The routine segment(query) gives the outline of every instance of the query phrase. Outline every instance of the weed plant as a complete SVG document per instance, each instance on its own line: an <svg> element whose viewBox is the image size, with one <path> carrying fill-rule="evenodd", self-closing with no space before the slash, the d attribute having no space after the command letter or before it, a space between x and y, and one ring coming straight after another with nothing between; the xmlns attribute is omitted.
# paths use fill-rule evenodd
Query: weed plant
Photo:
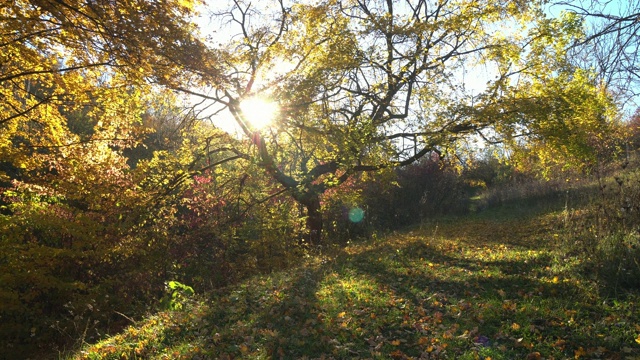
<svg viewBox="0 0 640 360"><path fill-rule="evenodd" d="M575 190L573 202L582 205L574 208L564 207L561 227L563 243L568 257L575 257L582 265L584 273L597 279L601 290L608 294L616 294L640 291L640 168L637 163L631 164L625 162L616 172L607 174L597 174L593 182L597 185L580 192Z"/></svg>

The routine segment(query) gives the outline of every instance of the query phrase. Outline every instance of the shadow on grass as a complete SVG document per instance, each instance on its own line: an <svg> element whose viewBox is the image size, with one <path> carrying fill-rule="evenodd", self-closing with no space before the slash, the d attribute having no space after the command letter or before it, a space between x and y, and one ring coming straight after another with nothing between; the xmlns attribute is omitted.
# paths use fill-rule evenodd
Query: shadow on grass
<svg viewBox="0 0 640 360"><path fill-rule="evenodd" d="M409 232L406 240L360 244L346 249L334 259L251 280L209 295L206 299L164 321L163 330L158 331L158 339L145 345L145 351L180 358L277 358L288 359L311 358L432 358L473 359L480 356L498 359L531 358L573 358L583 353L595 358L624 358L640 354L635 338L640 319L637 307L621 303L603 302L574 279L561 279L548 273L554 259L542 245L539 251L532 252L535 244L518 242L510 249L496 247L500 241L489 236L492 224L488 223L473 237L468 236L458 243Z"/></svg>

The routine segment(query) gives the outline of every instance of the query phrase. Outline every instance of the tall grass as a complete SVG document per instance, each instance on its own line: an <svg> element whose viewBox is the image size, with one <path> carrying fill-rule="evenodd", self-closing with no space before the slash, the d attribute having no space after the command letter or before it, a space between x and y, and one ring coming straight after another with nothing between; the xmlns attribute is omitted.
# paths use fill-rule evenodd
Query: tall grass
<svg viewBox="0 0 640 360"><path fill-rule="evenodd" d="M640 290L640 158L637 154L619 164L603 164L589 176L572 173L558 174L554 179L546 180L526 177L510 181L488 189L476 198L480 210L491 208L488 216L494 216L498 212L514 216L528 216L538 212L554 212L553 222L556 239L563 250L563 255L558 262L579 264L584 275L595 280L604 295L617 295Z"/></svg>
<svg viewBox="0 0 640 360"><path fill-rule="evenodd" d="M596 174L593 185L581 192L574 192L573 202L581 205L574 208L566 207L562 214L563 219L562 224L563 239L568 255L578 258L583 265L583 271L597 279L602 291L608 294L617 294L640 290L640 167L637 162L632 164L625 163L612 173Z"/></svg>

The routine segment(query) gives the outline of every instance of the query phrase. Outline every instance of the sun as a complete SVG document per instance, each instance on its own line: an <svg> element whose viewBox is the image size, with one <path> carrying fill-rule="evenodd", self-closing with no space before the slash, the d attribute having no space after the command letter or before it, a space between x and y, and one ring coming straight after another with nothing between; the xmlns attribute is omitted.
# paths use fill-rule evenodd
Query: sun
<svg viewBox="0 0 640 360"><path fill-rule="evenodd" d="M262 129L270 125L278 114L279 110L277 103L266 98L258 97L252 97L243 100L240 105L244 118L249 122L251 127L256 130Z"/></svg>

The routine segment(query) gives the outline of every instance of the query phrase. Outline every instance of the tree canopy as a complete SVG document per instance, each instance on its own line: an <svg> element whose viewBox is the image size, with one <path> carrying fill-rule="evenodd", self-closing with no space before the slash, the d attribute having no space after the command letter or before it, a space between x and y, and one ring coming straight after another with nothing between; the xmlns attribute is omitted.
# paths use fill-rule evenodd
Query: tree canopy
<svg viewBox="0 0 640 360"><path fill-rule="evenodd" d="M578 122L583 129L610 121L608 110L613 105L604 88L597 86L596 77L572 64L567 57L566 47L585 37L580 17L568 12L557 18L549 18L543 10L541 1L384 1L380 0L299 2L273 1L267 5L238 0L213 14L232 36L219 48L222 68L228 83L208 90L188 90L193 94L214 102L230 112L248 140L246 152L257 159L265 170L307 209L308 225L311 232L321 232L320 198L327 189L339 185L357 173L410 164L428 154L451 152L460 141L475 137L491 142L519 143L522 138L547 140L554 137L571 142L556 131L561 128L571 131L566 122ZM258 96L268 98L278 103L280 110L272 126L261 130L253 128L241 105L243 101ZM593 110L581 120L573 119L585 108Z"/></svg>
<svg viewBox="0 0 640 360"><path fill-rule="evenodd" d="M568 48L575 63L584 68L592 68L597 75L599 80L606 84L621 102L625 105L638 106L638 88L640 77L640 64L638 63L640 22L637 20L640 15L640 4L637 0L629 1L599 1L595 0L569 1L558 0L550 3L550 8L556 10L560 9L571 13L580 18L585 24L585 36L578 39Z"/></svg>
<svg viewBox="0 0 640 360"><path fill-rule="evenodd" d="M91 140L116 144L130 139L131 126L139 120L145 87L155 84L165 85L190 82L197 73L201 82L217 81L217 74L211 65L216 61L195 35L195 26L191 22L194 3L189 1L143 2L119 1L1 1L0 10L0 158L20 169L33 169L38 158L33 156L35 149L72 147Z"/></svg>

